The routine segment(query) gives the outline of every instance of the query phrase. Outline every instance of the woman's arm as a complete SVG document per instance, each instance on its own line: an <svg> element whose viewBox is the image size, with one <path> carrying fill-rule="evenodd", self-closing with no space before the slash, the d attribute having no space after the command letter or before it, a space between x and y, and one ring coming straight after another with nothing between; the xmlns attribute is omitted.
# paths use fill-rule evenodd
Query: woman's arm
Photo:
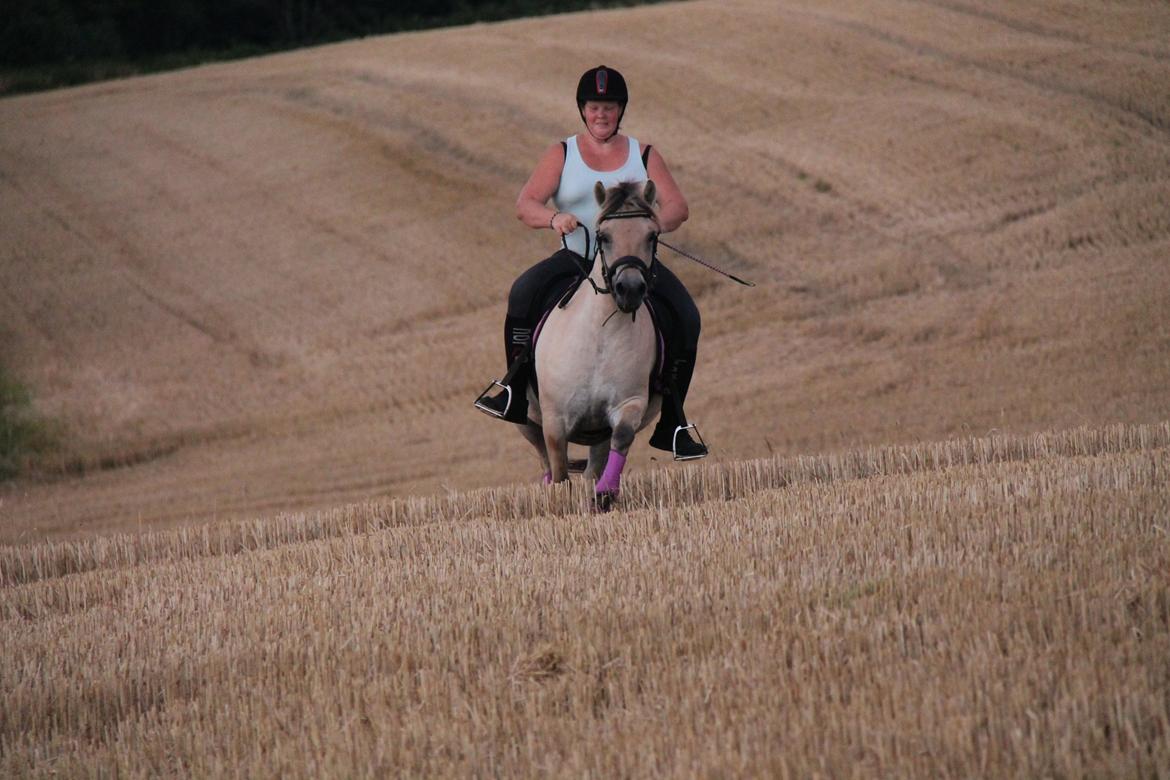
<svg viewBox="0 0 1170 780"><path fill-rule="evenodd" d="M565 158L563 146L558 142L549 147L541 158L532 174L521 190L516 203L516 216L526 225L533 228L552 228L562 234L567 235L578 228L577 218L572 215L558 212L547 203L558 189ZM555 214L555 226L553 220Z"/></svg>
<svg viewBox="0 0 1170 780"><path fill-rule="evenodd" d="M657 191L657 212L663 234L673 231L689 218L689 210L686 200L657 149L652 146L649 154L647 168L648 177L655 183Z"/></svg>

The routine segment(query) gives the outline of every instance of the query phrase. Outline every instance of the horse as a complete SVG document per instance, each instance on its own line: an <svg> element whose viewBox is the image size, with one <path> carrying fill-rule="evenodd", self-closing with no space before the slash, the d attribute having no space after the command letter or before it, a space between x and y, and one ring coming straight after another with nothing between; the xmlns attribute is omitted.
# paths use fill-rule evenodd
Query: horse
<svg viewBox="0 0 1170 780"><path fill-rule="evenodd" d="M595 495L598 508L608 510L618 496L627 454L636 434L656 419L661 409L662 395L651 390L651 376L658 358L659 338L646 306L660 225L653 210L655 186L651 180L642 185L625 182L607 190L599 181L593 190L600 208L594 231L599 251L587 277L567 299L551 310L539 330L535 346L535 382L528 388L529 422L520 429L545 463L545 483L566 481L569 472L568 443L590 447L586 476L596 481Z"/></svg>

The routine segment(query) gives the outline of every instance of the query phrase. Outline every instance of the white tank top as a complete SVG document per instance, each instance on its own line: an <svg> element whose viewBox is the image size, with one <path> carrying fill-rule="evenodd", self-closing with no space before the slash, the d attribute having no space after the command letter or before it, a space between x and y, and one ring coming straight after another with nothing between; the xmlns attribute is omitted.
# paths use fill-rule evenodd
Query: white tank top
<svg viewBox="0 0 1170 780"><path fill-rule="evenodd" d="M649 178L641 157L640 147L635 138L628 138L629 152L625 163L618 169L611 171L598 171L589 167L582 158L574 135L566 139L566 154L558 189L552 197L556 210L573 214L589 233L589 253L596 254L596 242L593 235L595 222L600 209L594 194L594 186L599 180L607 189L623 182L644 182ZM568 248L582 256L586 253L585 231L579 229L565 238Z"/></svg>

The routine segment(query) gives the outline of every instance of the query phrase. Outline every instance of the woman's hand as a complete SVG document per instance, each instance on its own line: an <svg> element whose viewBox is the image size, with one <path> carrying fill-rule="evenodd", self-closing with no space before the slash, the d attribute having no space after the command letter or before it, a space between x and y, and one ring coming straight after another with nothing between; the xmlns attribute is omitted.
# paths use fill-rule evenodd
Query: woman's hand
<svg viewBox="0 0 1170 780"><path fill-rule="evenodd" d="M550 219L550 227L559 235L566 236L577 230L579 226L579 221L572 213L558 212Z"/></svg>

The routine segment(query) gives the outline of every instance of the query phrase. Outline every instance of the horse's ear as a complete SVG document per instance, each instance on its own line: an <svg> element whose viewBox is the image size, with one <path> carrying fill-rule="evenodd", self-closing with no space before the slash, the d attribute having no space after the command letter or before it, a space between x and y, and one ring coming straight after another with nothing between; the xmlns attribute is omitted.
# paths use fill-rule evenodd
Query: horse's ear
<svg viewBox="0 0 1170 780"><path fill-rule="evenodd" d="M643 198L649 205L653 206L656 196L656 186L652 180L647 180L643 189Z"/></svg>
<svg viewBox="0 0 1170 780"><path fill-rule="evenodd" d="M606 198L606 190L601 181L596 181L594 189L594 194L597 201L598 205L603 205Z"/></svg>

